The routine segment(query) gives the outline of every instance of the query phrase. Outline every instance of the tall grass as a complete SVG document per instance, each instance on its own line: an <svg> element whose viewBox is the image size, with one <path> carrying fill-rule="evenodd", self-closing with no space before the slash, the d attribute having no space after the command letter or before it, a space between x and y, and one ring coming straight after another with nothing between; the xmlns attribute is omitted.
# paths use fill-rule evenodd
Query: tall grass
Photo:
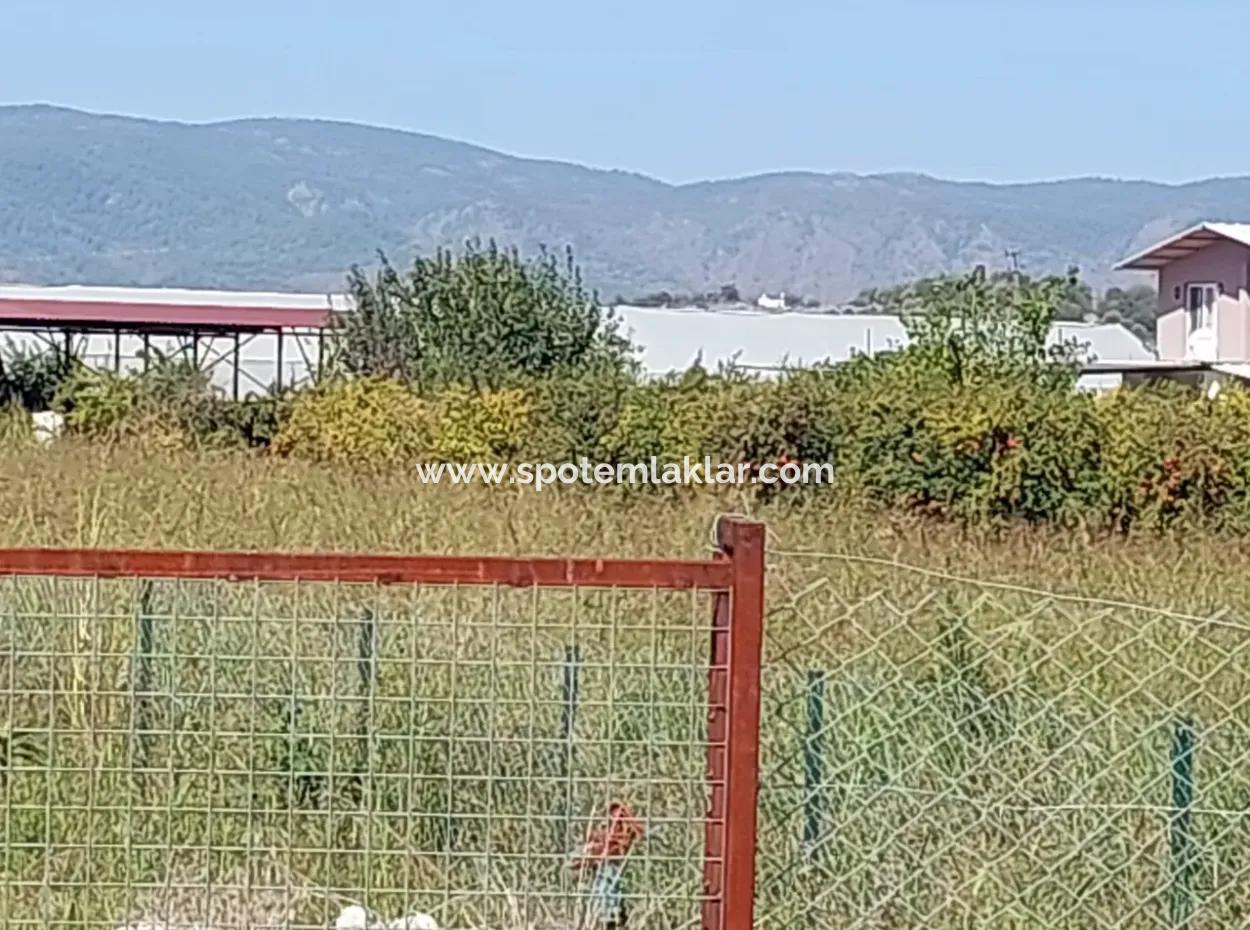
<svg viewBox="0 0 1250 930"><path fill-rule="evenodd" d="M745 497L428 487L402 471L367 473L244 456L214 456L71 444L0 452L0 544L702 557L718 512L746 512L769 523L770 548L760 873L762 922L869 927L1158 927L1168 894L1168 745L1178 717L1197 722L1196 927L1241 926L1250 904L1244 892L1248 734L1244 617L1250 614L1250 550L1238 540L1201 533L1127 538L1043 529L976 533L867 510L827 495L757 505ZM655 828L628 874L639 926L688 926L698 915L706 602L680 597L503 592L17 580L0 587L0 723L5 741L2 917L12 925L108 925L189 884L192 909L251 885L282 885L272 912L315 926L348 900L382 911L433 909L450 926L512 926L585 920L585 904L561 859L609 799L625 796ZM822 831L816 853L803 849L806 688L810 671L827 672ZM581 661L573 763L564 739L564 662L574 644Z"/></svg>

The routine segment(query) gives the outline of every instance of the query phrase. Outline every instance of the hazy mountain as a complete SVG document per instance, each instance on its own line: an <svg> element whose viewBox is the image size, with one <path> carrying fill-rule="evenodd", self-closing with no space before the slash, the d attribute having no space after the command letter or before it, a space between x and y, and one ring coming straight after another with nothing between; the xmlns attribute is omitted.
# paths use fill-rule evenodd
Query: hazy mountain
<svg viewBox="0 0 1250 930"><path fill-rule="evenodd" d="M980 263L1003 266L1005 249L1017 250L1027 271L1040 272L1078 264L1094 285L1109 283L1115 258L1198 219L1250 218L1250 178L1217 179L1179 186L1093 179L1014 185L947 182L923 176L787 173L674 186L635 174L520 158L431 136L332 122L268 119L192 125L95 115L44 106L0 107L0 281L324 289L338 286L351 262L369 263L379 248L396 257L477 236L533 247L573 245L591 283L607 297L654 291L701 291L733 282L746 294L783 289L828 300L846 299L861 289Z"/></svg>

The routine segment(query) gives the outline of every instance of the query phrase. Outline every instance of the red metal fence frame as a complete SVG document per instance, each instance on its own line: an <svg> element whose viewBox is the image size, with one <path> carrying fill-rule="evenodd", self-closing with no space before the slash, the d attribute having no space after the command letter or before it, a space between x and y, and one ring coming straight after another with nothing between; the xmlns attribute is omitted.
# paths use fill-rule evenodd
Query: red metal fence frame
<svg viewBox="0 0 1250 930"><path fill-rule="evenodd" d="M292 581L403 584L609 587L675 589L715 589L731 586L732 567L723 561L627 560L349 554L299 554L153 550L63 549L0 549L0 575L33 575L67 577L134 577L170 579Z"/></svg>
<svg viewBox="0 0 1250 930"><path fill-rule="evenodd" d="M710 797L705 829L703 930L750 930L753 924L756 845L756 817L759 774L760 683L764 600L764 529L762 525L723 517L717 524L718 553L714 560L651 560L261 553L247 552L104 549L0 548L0 576L20 576L336 582L392 584L499 585L522 587L586 587L710 591L713 596L713 620L709 662L707 774Z"/></svg>
<svg viewBox="0 0 1250 930"><path fill-rule="evenodd" d="M705 845L703 930L752 930L754 916L756 821L759 779L760 679L762 656L765 564L765 539L763 525L722 519L716 527L719 557L732 573L727 589L715 595L709 678L708 777L711 791Z"/></svg>

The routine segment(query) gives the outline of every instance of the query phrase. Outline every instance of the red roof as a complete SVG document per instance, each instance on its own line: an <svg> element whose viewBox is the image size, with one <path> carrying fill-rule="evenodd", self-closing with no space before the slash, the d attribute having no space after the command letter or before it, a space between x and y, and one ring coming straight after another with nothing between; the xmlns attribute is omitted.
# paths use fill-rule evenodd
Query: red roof
<svg viewBox="0 0 1250 930"><path fill-rule="evenodd" d="M70 288L0 288L0 326L45 326L108 330L191 330L244 331L285 328L326 328L344 307L344 299L318 295L259 294L235 292Z"/></svg>

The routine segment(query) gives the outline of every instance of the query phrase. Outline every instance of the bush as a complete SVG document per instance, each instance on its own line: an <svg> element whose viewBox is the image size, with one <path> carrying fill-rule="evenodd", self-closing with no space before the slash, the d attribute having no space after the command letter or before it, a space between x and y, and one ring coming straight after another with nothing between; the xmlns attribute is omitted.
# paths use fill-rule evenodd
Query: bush
<svg viewBox="0 0 1250 930"><path fill-rule="evenodd" d="M331 381L297 395L290 405L289 414L278 430L271 448L274 453L318 460L360 463L389 463L417 460L423 447L429 420L426 405L402 383L385 378L360 378Z"/></svg>
<svg viewBox="0 0 1250 930"><path fill-rule="evenodd" d="M242 442L251 447L268 448L273 444L297 396L294 392L287 391L281 394L250 397L236 403L226 402L224 408L225 428L240 438Z"/></svg>
<svg viewBox="0 0 1250 930"><path fill-rule="evenodd" d="M775 382L746 379L729 375L722 398L707 412L708 426L704 451L718 461L760 464L784 458L802 462L834 462L842 429L839 420L843 399L827 370L815 369L787 374Z"/></svg>
<svg viewBox="0 0 1250 930"><path fill-rule="evenodd" d="M1098 426L1091 397L1074 392L1065 381L1039 377L1027 366L989 380L974 379L953 384L944 373L916 365L902 354L851 368L837 376L842 390L838 470L840 478L871 499L892 506L973 520L1020 518L1032 521L1084 517L1101 490Z"/></svg>
<svg viewBox="0 0 1250 930"><path fill-rule="evenodd" d="M662 461L679 461L688 456L697 462L707 457L716 463L760 465L784 459L803 462L833 462L838 434L837 412L839 400L833 383L824 371L796 373L771 382L728 371L713 375L696 367L677 377L637 386L627 394L615 425L600 442L600 454L611 461L645 461L652 456Z"/></svg>
<svg viewBox="0 0 1250 930"><path fill-rule="evenodd" d="M651 457L672 458L675 452L678 457L685 450L683 441L674 425L674 411L679 402L681 385L670 379L636 386L625 395L615 422L597 443L599 455L612 462L631 462L644 461Z"/></svg>
<svg viewBox="0 0 1250 930"><path fill-rule="evenodd" d="M1240 388L1223 391L1213 400L1190 388L1168 383L1127 390L1118 390L1099 400L1097 410L1103 438L1107 493L1105 505L1109 518L1122 529L1135 525L1164 527L1184 516L1221 522L1245 517L1250 475L1250 394Z"/></svg>
<svg viewBox="0 0 1250 930"><path fill-rule="evenodd" d="M627 398L635 388L635 381L630 374L606 366L580 375L530 379L524 386L533 403L530 437L526 444L528 456L537 461L562 462L596 458L600 455L602 438L615 430Z"/></svg>
<svg viewBox="0 0 1250 930"><path fill-rule="evenodd" d="M137 423L136 413L139 403L138 378L77 366L59 385L54 400L54 408L64 414L67 428L74 432L97 438L117 438Z"/></svg>
<svg viewBox="0 0 1250 930"><path fill-rule="evenodd" d="M184 360L167 360L158 363L142 374L122 375L78 365L60 384L53 402L56 409L65 414L67 428L80 434L104 439L133 438L153 441L164 446L236 447L244 444L241 408L213 394L207 374Z"/></svg>
<svg viewBox="0 0 1250 930"><path fill-rule="evenodd" d="M718 444L713 437L717 430L732 431L735 412L743 416L740 405L746 402L753 384L745 380L712 375L696 366L682 374L636 385L625 394L616 422L598 443L599 456L614 462L644 462L653 457L665 462L679 462L685 457L700 458Z"/></svg>
<svg viewBox="0 0 1250 930"><path fill-rule="evenodd" d="M563 262L545 250L527 261L515 250L469 242L460 254L441 249L432 257L418 256L408 274L400 274L383 257L381 268L372 282L357 268L352 270L348 284L357 309L345 318L343 362L349 374L395 377L426 390L462 383L476 389L499 389L536 377L574 375L606 367L623 370L630 367L631 346L618 333L614 319L584 287L570 251Z"/></svg>
<svg viewBox="0 0 1250 930"><path fill-rule="evenodd" d="M36 412L51 409L58 386L68 376L70 369L63 354L54 350L29 351L16 345L10 340L0 352L0 405L15 404L29 411Z"/></svg>
<svg viewBox="0 0 1250 930"><path fill-rule="evenodd" d="M136 389L136 408L141 418L148 421L158 421L184 434L187 438L215 445L232 443L235 438L227 411L229 404L213 392L209 375L186 359L159 360L146 372L132 376Z"/></svg>
<svg viewBox="0 0 1250 930"><path fill-rule="evenodd" d="M426 456L434 460L448 462L467 462L488 460L513 461L525 450L529 439L533 402L523 389L512 389L475 393L461 387L451 387L429 398L431 413L427 434Z"/></svg>
<svg viewBox="0 0 1250 930"><path fill-rule="evenodd" d="M92 437L138 437L164 445L269 445L276 454L352 463L604 460L614 462L680 462L684 457L758 466L769 461L833 462L839 484L855 496L890 507L970 522L1099 522L1118 528L1165 528L1186 520L1250 529L1250 391L1229 388L1213 398L1173 384L1122 390L1098 398L1075 391L1072 369L978 348L984 362L960 367L956 378L948 366L932 364L931 346L767 380L696 368L664 379L638 383L628 371L609 365L527 378L513 387L477 390L459 384L422 396L400 381L369 377L334 381L309 390L231 404L213 394L203 373L182 363L161 363L145 375L128 377L77 367L60 384L54 401L72 431ZM30 433L29 417L9 411L1 436L18 439Z"/></svg>

